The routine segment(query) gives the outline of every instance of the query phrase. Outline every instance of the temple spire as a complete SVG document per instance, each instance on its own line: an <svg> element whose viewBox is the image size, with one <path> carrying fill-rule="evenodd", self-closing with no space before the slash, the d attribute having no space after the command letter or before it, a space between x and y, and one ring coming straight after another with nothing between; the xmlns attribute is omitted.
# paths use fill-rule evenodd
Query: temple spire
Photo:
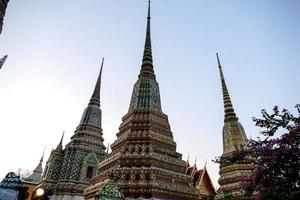
<svg viewBox="0 0 300 200"><path fill-rule="evenodd" d="M226 84L221 64L218 53L216 54L217 58L218 66L222 85L224 106L225 117L224 122L222 133L223 141L223 153L221 158L230 158L233 154L241 149L247 145L247 138L244 129L242 125L239 121L234 111L233 107ZM226 195L225 191L240 199L248 199L243 195L246 193L241 187L239 183L240 180L244 179L244 180L248 179L247 175L248 176L252 174L253 165L249 162L245 162L241 163L237 161L233 161L228 164L221 163L219 172L220 176L218 183L219 183L220 187L217 194L215 198L218 199L224 199Z"/></svg>
<svg viewBox="0 0 300 200"><path fill-rule="evenodd" d="M46 148L46 146L45 146L42 156L40 160L40 163L44 162L43 161L44 156Z"/></svg>
<svg viewBox="0 0 300 200"><path fill-rule="evenodd" d="M35 167L31 175L27 177L25 177L21 178L25 181L33 183L39 183L41 179L43 171L42 162L43 164L43 159L46 147L45 147L41 158L38 165Z"/></svg>
<svg viewBox="0 0 300 200"><path fill-rule="evenodd" d="M147 75L153 78L155 78L155 77L153 69L153 61L152 54L151 35L151 22L150 24L151 18L151 4L150 0L148 2L148 10L147 21L146 36L144 50L142 64L140 75L140 76L145 75Z"/></svg>
<svg viewBox="0 0 300 200"><path fill-rule="evenodd" d="M63 140L65 132L64 130L60 141L55 150L57 151L57 150L61 151L63 148Z"/></svg>
<svg viewBox="0 0 300 200"><path fill-rule="evenodd" d="M220 61L218 53L216 53L217 58L218 66L219 69L222 86L223 94L224 108L225 116L224 122L233 121L238 121L238 118L237 118L235 113L233 107L229 94L226 84Z"/></svg>
<svg viewBox="0 0 300 200"><path fill-rule="evenodd" d="M138 79L134 86L132 94L130 103L129 112L136 110L144 110L146 109L150 111L158 113L162 113L160 97L159 88L153 68L152 59L151 41L150 32L150 18L151 20L150 11L150 0L149 2L148 9L147 24L145 44L143 60L141 67L140 74L138 75Z"/></svg>
<svg viewBox="0 0 300 200"><path fill-rule="evenodd" d="M85 109L80 122L80 126L82 124L87 124L95 126L99 128L101 128L102 125L101 120L102 120L101 115L102 117L100 106L100 96L101 84L102 74L104 63L104 58L102 58L102 61L99 74L97 80L93 93L87 107Z"/></svg>
<svg viewBox="0 0 300 200"><path fill-rule="evenodd" d="M100 106L100 95L101 85L101 81L102 71L104 62L104 58L103 56L101 66L97 81L95 86L94 91L90 100L89 105L95 105Z"/></svg>

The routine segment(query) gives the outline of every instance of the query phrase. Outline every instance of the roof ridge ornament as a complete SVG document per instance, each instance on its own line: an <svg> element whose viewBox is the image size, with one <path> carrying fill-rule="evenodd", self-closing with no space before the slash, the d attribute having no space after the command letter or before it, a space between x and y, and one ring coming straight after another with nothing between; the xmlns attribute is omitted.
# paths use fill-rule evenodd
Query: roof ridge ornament
<svg viewBox="0 0 300 200"><path fill-rule="evenodd" d="M197 156L195 156L194 167L197 168Z"/></svg>

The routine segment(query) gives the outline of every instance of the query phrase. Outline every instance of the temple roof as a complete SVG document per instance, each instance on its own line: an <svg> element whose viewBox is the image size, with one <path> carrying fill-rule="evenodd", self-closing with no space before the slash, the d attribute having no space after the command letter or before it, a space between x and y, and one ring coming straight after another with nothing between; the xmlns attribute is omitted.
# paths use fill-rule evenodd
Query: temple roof
<svg viewBox="0 0 300 200"><path fill-rule="evenodd" d="M215 194L216 192L210 177L207 170L206 165L205 165L203 169L197 169L196 165L188 167L187 166L186 174L192 177L193 179L193 184L194 186L203 185L203 181L206 181L207 185L206 187L209 187L207 188L211 193Z"/></svg>
<svg viewBox="0 0 300 200"><path fill-rule="evenodd" d="M197 166L195 165L187 167L186 171L186 175L193 176L194 176L194 175L197 170Z"/></svg>
<svg viewBox="0 0 300 200"><path fill-rule="evenodd" d="M199 171L195 172L194 181L195 186L199 185L200 186L202 185L207 187L207 188L212 194L216 194L216 191L211 179L206 168L206 166L204 169L198 170ZM206 183L206 184L204 183L205 181ZM201 194L201 191L200 192Z"/></svg>
<svg viewBox="0 0 300 200"><path fill-rule="evenodd" d="M0 187L4 188L15 189L22 186L22 183L20 179L16 174L17 173L11 172L9 172L1 182L0 185Z"/></svg>
<svg viewBox="0 0 300 200"><path fill-rule="evenodd" d="M201 178L203 174L204 170L202 169L195 171L194 175L193 179L194 177L194 183L198 183L196 182L200 181Z"/></svg>
<svg viewBox="0 0 300 200"><path fill-rule="evenodd" d="M187 160L185 164L186 168L190 167L189 161Z"/></svg>
<svg viewBox="0 0 300 200"><path fill-rule="evenodd" d="M24 181L29 182L35 183L39 183L41 179L43 171L43 167L42 166L44 154L43 155L41 158L39 163L33 171L33 173L28 177L22 178Z"/></svg>

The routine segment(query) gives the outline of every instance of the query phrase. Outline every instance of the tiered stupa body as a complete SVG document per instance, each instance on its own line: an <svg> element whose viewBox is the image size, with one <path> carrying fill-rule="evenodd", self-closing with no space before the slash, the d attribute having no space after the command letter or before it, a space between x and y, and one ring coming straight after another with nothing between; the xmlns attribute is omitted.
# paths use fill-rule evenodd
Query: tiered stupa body
<svg viewBox="0 0 300 200"><path fill-rule="evenodd" d="M89 180L93 177L97 175L97 166L104 158L106 154L105 150L106 148L103 144L101 120L100 97L101 76L103 64L103 60L100 72L93 94L87 107L84 112L79 125L76 129L73 136L72 135L71 140L66 146L64 150L62 147L62 139L61 141L55 150L53 150L47 163L43 179L41 185L51 197L50 200L79 200L83 199L83 192L89 185Z"/></svg>
<svg viewBox="0 0 300 200"><path fill-rule="evenodd" d="M107 174L111 173L119 179L115 182L122 190L126 199L159 199L186 200L197 199L197 195L193 186L193 182L191 177L185 174L186 167L181 154L176 151L176 145L169 124L168 117L162 112L159 88L153 68L150 31L150 1L149 3L145 47L140 73L133 89L130 105L128 112L123 118L117 134L117 138L111 146L112 151L105 160L100 163L99 171L100 176L92 180L93 186L89 188L85 191L85 199L94 199L96 192L102 187L101 182L106 182Z"/></svg>
<svg viewBox="0 0 300 200"><path fill-rule="evenodd" d="M221 157L225 158L232 155L235 152L239 150L247 144L247 138L244 129L240 122L239 122L232 105L228 90L226 85L224 76L220 62L218 54L217 55L218 64L222 86L223 94L224 108L225 116L223 130L223 153ZM243 197L243 191L240 185L240 180L248 176L252 173L253 166L249 163L245 162L236 162L238 163L226 164L220 164L220 178L218 182L220 185L218 192L217 199L224 199L226 195L240 196L242 200L247 197Z"/></svg>

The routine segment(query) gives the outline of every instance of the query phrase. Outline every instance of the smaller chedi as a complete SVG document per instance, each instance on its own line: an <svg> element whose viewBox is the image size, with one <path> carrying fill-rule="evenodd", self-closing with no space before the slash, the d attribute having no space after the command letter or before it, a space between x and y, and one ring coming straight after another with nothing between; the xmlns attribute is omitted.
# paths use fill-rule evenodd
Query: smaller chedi
<svg viewBox="0 0 300 200"><path fill-rule="evenodd" d="M225 159L231 156L235 152L246 146L247 142L247 138L244 129L242 125L239 121L237 116L234 110L225 80L221 64L219 58L218 53L217 55L218 65L222 87L223 94L224 108L225 116L224 120L223 133L223 153L220 159L221 160ZM249 199L244 194L244 192L240 184L241 179L245 178L252 174L253 166L251 163L245 162L238 162L227 164L220 162L220 172L219 170L220 177L218 183L220 184L220 188L218 190L216 198L217 200L222 199L228 199L227 195L228 196L240 197L238 199Z"/></svg>
<svg viewBox="0 0 300 200"><path fill-rule="evenodd" d="M43 169L42 165L44 156L44 153L40 160L38 164L34 169L30 175L28 176L21 175L21 179L23 186L27 188L28 196L29 194L29 199L33 199L33 197L37 196L36 186L40 183L42 177ZM43 195L40 193L40 189L38 192L38 194Z"/></svg>
<svg viewBox="0 0 300 200"><path fill-rule="evenodd" d="M56 148L52 151L48 160L47 161L43 176L41 182L38 187L43 189L45 192L44 196L52 200L68 200L72 199L77 200L84 200L83 191L90 185L89 181L98 173L97 168L99 163L103 160L106 155L106 148L103 143L102 120L102 112L100 108L100 99L101 77L103 67L104 59L102 59L102 63L96 84L93 93L87 106L84 111L79 124L76 129L69 143L63 149L63 135Z"/></svg>

